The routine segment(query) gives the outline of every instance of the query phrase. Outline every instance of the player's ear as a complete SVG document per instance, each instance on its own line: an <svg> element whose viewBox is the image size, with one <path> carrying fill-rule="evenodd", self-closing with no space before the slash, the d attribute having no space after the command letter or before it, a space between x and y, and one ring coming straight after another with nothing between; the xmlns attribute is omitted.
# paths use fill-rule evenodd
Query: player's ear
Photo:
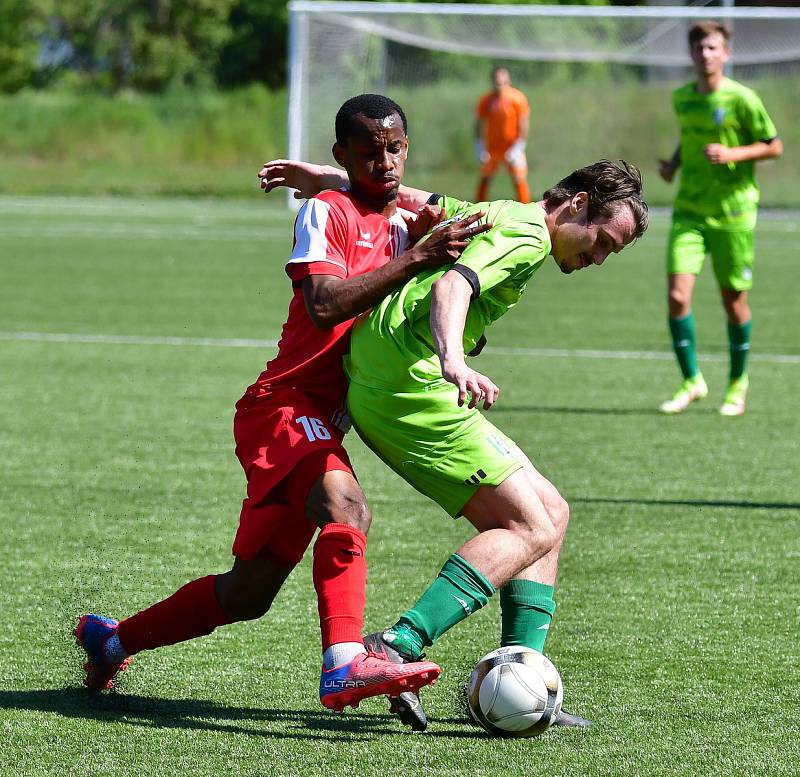
<svg viewBox="0 0 800 777"><path fill-rule="evenodd" d="M589 196L587 192L582 191L576 193L572 198L570 202L570 210L571 214L575 215L588 207Z"/></svg>
<svg viewBox="0 0 800 777"><path fill-rule="evenodd" d="M346 168L345 161L344 151L337 141L332 147L332 154L334 159L342 168Z"/></svg>

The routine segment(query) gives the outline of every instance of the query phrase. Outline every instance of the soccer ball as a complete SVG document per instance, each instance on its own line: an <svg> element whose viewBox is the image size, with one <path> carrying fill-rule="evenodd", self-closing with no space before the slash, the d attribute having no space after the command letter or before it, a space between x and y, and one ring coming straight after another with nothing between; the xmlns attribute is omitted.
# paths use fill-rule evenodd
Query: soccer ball
<svg viewBox="0 0 800 777"><path fill-rule="evenodd" d="M508 737L531 737L541 734L551 725L561 709L563 697L563 684L557 669L543 654L524 646L512 646L497 649L484 656L476 665L470 677L468 688L468 703L473 719L492 734Z"/></svg>

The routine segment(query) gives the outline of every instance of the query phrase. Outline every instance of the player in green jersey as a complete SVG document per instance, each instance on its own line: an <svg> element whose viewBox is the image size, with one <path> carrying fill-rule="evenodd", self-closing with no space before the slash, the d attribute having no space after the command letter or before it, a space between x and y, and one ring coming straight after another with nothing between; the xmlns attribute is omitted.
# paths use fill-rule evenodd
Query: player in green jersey
<svg viewBox="0 0 800 777"><path fill-rule="evenodd" d="M464 515L479 532L447 560L434 582L392 628L366 639L410 661L442 634L482 606L499 588L502 614L501 645L525 645L541 651L555 610L554 592L560 551L569 518L569 505L514 442L477 410L493 406L501 390L491 379L468 366L464 354L477 354L485 341L483 330L513 307L549 254L564 273L600 264L641 235L648 226L647 207L641 198L641 176L635 166L602 161L572 173L546 192L540 202L526 205L511 201L471 204L447 197L439 198L447 221L483 211L492 229L474 238L451 269L421 273L385 299L355 325L347 368L350 381L348 405L355 428L372 450L408 482L442 506L452 516ZM307 196L326 186L341 186L340 174L334 169L277 160L264 167L265 188L290 184ZM399 205L413 212L432 199L430 193L401 186ZM565 712L555 723L562 725L589 725L586 720Z"/></svg>
<svg viewBox="0 0 800 777"><path fill-rule="evenodd" d="M755 178L755 161L779 157L784 150L774 125L756 92L725 76L724 67L730 56L730 31L718 21L703 21L692 25L687 38L697 80L676 90L672 96L680 127L680 142L671 158L660 162L660 175L669 183L681 167L680 185L675 200L667 254L669 328L678 362L684 379L674 396L659 407L664 413L680 413L694 401L704 398L709 391L697 364L695 325L692 309L692 292L706 255L710 254L727 319L730 354L729 385L719 412L727 417L744 414L748 383L746 364L750 346L751 318L748 296L753 280L753 234L756 221L759 193Z"/></svg>
<svg viewBox="0 0 800 777"><path fill-rule="evenodd" d="M499 589L502 615L501 645L527 645L541 652L555 608L554 593L559 555L569 516L568 504L513 441L479 412L478 405L488 410L497 400L501 389L490 378L468 366L465 355L481 347L485 329L515 306L532 277L550 254L564 274L601 263L640 236L647 227L647 208L641 197L641 177L635 166L602 161L573 172L545 193L541 202L525 205L509 201L473 204L446 197L440 199L447 221L482 210L493 228L474 239L451 268L422 273L386 298L355 325L347 369L349 379L348 408L355 428L372 450L409 483L442 506L451 517L465 516L479 532L451 555L432 584L401 618L382 634L382 641L408 661L417 657L442 634L482 606ZM427 192L419 193L419 203L427 201Z"/></svg>

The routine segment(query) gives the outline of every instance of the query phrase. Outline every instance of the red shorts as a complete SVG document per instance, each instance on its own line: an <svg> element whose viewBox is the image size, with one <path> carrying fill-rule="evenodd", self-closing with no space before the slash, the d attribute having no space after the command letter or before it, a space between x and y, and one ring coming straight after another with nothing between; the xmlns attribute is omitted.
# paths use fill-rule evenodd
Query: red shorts
<svg viewBox="0 0 800 777"><path fill-rule="evenodd" d="M354 475L351 463L342 445L343 432L326 418L331 414L310 396L295 390L282 390L257 399L246 396L238 403L234 423L236 452L247 478L247 497L243 502L238 530L233 545L233 554L247 560L265 550L278 561L293 566L301 560L318 527L305 516L305 505L310 488L323 473L330 471L344 471Z"/></svg>

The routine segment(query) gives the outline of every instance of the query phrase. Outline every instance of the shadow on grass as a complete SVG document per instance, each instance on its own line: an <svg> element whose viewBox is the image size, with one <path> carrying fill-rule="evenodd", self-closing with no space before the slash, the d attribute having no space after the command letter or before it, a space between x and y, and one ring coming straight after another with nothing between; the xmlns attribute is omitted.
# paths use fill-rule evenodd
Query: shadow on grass
<svg viewBox="0 0 800 777"><path fill-rule="evenodd" d="M500 404L491 410L493 414L510 413L520 413L570 415L624 416L651 416L668 417L656 407L648 408L614 408L568 407L564 406L556 407L527 406L523 405L509 406ZM717 415L717 410L713 406L703 408L693 408L688 412L692 415Z"/></svg>
<svg viewBox="0 0 800 777"><path fill-rule="evenodd" d="M80 688L67 687L62 689L15 691L0 691L0 710L30 710L56 714L69 718L120 723L152 728L200 730L269 738L353 742L353 738L367 740L378 734L391 735L410 733L410 729L403 726L393 716L386 714L369 715L351 711L342 715L324 711L229 706L208 700L190 699L167 699L116 693L95 694ZM447 730L429 730L426 735L473 738L490 735L472 727L460 729L468 724L466 719L452 718L432 722L435 729L445 723ZM275 730L268 728L273 723Z"/></svg>
<svg viewBox="0 0 800 777"><path fill-rule="evenodd" d="M596 503L613 504L631 504L655 506L677 506L754 509L785 510L800 510L800 502L771 502L724 500L658 499L630 498L611 498L575 497L568 500L572 503L579 503L592 504Z"/></svg>
<svg viewBox="0 0 800 777"><path fill-rule="evenodd" d="M62 689L0 692L0 709L31 710L54 713L67 717L123 723L147 727L201 730L284 739L337 739L352 742L354 735L395 734L402 730L390 715L366 715L358 713L337 715L333 712L229 706L208 700L190 699L166 699L115 693L94 694L83 689L66 687ZM275 731L257 724L275 724Z"/></svg>
<svg viewBox="0 0 800 777"><path fill-rule="evenodd" d="M371 741L377 735L406 735L439 738L477 740L498 738L474 724L464 715L429 719L429 727L424 734L414 734L393 716L384 714L367 715L350 711L343 715L322 711L227 706L213 701L193 699L165 699L116 693L93 694L82 688L66 687L62 689L26 691L0 691L0 710L28 710L57 714L67 718L121 723L148 728L197 730L274 739L340 742ZM585 735L585 730L575 729L568 733ZM270 723L282 730L268 730Z"/></svg>

